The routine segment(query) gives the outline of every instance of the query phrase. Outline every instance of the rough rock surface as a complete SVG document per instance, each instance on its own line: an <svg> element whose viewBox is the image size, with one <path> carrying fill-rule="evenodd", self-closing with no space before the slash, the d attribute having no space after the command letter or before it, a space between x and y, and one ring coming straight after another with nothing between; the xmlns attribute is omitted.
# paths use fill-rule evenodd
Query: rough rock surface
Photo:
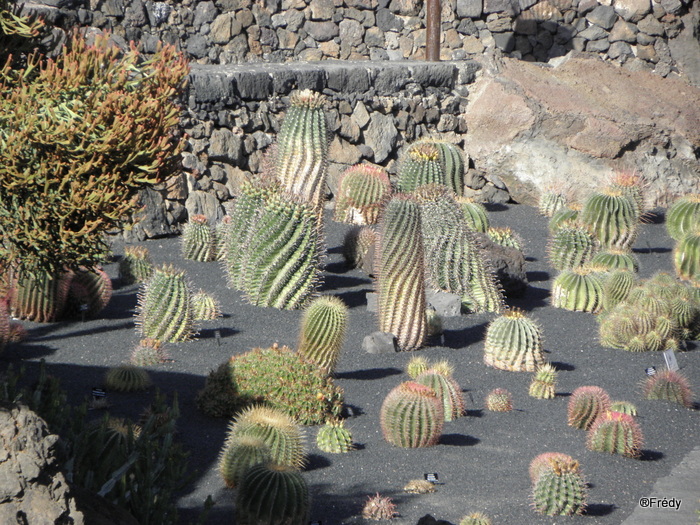
<svg viewBox="0 0 700 525"><path fill-rule="evenodd" d="M649 205L667 205L669 197L700 189L700 90L678 79L663 78L645 71L630 71L583 53L572 53L554 65L529 63L505 58L493 60L472 87L465 116L469 130L465 140L465 150L477 167L498 175L504 180L514 201L533 204L540 190L549 186L565 189L577 197L606 182L616 170L631 170L643 175L648 182Z"/></svg>

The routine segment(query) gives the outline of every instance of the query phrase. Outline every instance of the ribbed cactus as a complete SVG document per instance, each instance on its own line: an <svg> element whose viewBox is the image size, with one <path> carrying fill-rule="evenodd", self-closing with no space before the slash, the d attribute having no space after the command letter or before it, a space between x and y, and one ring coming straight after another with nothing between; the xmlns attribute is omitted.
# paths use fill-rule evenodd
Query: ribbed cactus
<svg viewBox="0 0 700 525"><path fill-rule="evenodd" d="M396 506L391 498L382 496L378 492L373 496L369 496L364 505L361 514L362 518L366 520L379 521L390 520L394 518L399 514L396 511Z"/></svg>
<svg viewBox="0 0 700 525"><path fill-rule="evenodd" d="M229 427L224 449L233 444L245 436L253 436L259 438L268 446L273 462L298 469L302 468L306 462L306 453L304 443L304 435L300 427L295 420L280 410L259 405L247 408L236 415Z"/></svg>
<svg viewBox="0 0 700 525"><path fill-rule="evenodd" d="M324 251L317 227L317 217L310 207L292 196L274 195L269 197L253 222L240 249L242 250L240 265L239 283L241 289L250 303L257 306L284 309L294 309L302 307L312 298L321 282L322 276L320 266Z"/></svg>
<svg viewBox="0 0 700 525"><path fill-rule="evenodd" d="M289 467L269 463L255 465L248 469L241 479L236 499L235 510L235 522L239 525L301 525L309 522L310 498L307 485L300 472Z"/></svg>
<svg viewBox="0 0 700 525"><path fill-rule="evenodd" d="M543 351L542 336L540 327L534 320L526 316L525 312L516 308L505 310L505 313L495 319L488 325L485 338L484 363L495 368L504 370L533 372L545 362Z"/></svg>
<svg viewBox="0 0 700 525"><path fill-rule="evenodd" d="M673 251L673 257L676 274L680 279L691 281L700 281L700 235L696 233L689 233L677 242Z"/></svg>
<svg viewBox="0 0 700 525"><path fill-rule="evenodd" d="M462 300L462 308L472 312L489 312L500 313L503 309L505 305L503 292L492 265L488 259L480 243L475 241L473 244L474 250L469 258L470 280L470 288L468 294L463 295Z"/></svg>
<svg viewBox="0 0 700 525"><path fill-rule="evenodd" d="M228 244L227 239L232 233L232 217L229 215L225 215L219 223L214 227L215 239L214 260L219 261L225 261L227 256L227 246Z"/></svg>
<svg viewBox="0 0 700 525"><path fill-rule="evenodd" d="M367 226L351 228L346 234L343 243L343 255L348 266L352 268L360 268L369 275L373 275L374 271L373 267L375 256L375 252L378 235L376 231L371 227Z"/></svg>
<svg viewBox="0 0 700 525"><path fill-rule="evenodd" d="M581 386L573 391L568 404L568 425L578 429L588 430L597 418L602 414L610 410L611 402L609 396L605 390L597 386Z"/></svg>
<svg viewBox="0 0 700 525"><path fill-rule="evenodd" d="M607 248L611 247L624 248L630 247L636 238L639 216L635 202L621 191L615 188L608 188L601 192L592 194L586 201L579 217L582 223L589 227L601 245Z"/></svg>
<svg viewBox="0 0 700 525"><path fill-rule="evenodd" d="M550 264L557 270L562 270L580 267L584 265L591 260L595 251L595 239L588 229L574 221L565 224L558 228L551 234L547 249L548 257Z"/></svg>
<svg viewBox="0 0 700 525"><path fill-rule="evenodd" d="M492 521L488 516L483 513L479 512L474 512L469 514L462 517L459 522L459 525L492 525Z"/></svg>
<svg viewBox="0 0 700 525"><path fill-rule="evenodd" d="M342 420L329 420L323 426L319 428L316 439L317 446L321 450L328 453L347 453L353 449L352 433L346 429Z"/></svg>
<svg viewBox="0 0 700 525"><path fill-rule="evenodd" d="M586 266L562 271L554 280L552 284L551 299L552 306L572 311L591 312L596 313L602 308L603 296L603 285L599 275Z"/></svg>
<svg viewBox="0 0 700 525"><path fill-rule="evenodd" d="M126 246L124 250L124 255L119 262L119 276L122 283L126 285L145 282L153 273L153 264L148 249L144 246L136 245L138 246Z"/></svg>
<svg viewBox="0 0 700 525"><path fill-rule="evenodd" d="M461 388L453 377L453 367L446 361L442 361L435 364L427 370L416 377L415 382L425 385L433 389L441 400L443 404L443 409L445 421L452 421L464 415L465 409L465 403Z"/></svg>
<svg viewBox="0 0 700 525"><path fill-rule="evenodd" d="M302 317L299 337L298 352L308 361L313 362L329 374L333 374L340 355L341 350L344 343L348 317L348 308L339 297L326 295L318 297L307 306Z"/></svg>
<svg viewBox="0 0 700 525"><path fill-rule="evenodd" d="M135 346L132 352L130 360L131 364L141 367L146 366L150 366L162 363L167 360L167 355L162 343L158 340L149 338L144 338Z"/></svg>
<svg viewBox="0 0 700 525"><path fill-rule="evenodd" d="M668 233L674 240L679 241L688 234L692 234L696 232L700 226L700 194L689 194L678 199L668 208L665 222Z"/></svg>
<svg viewBox="0 0 700 525"><path fill-rule="evenodd" d="M192 303L192 295L189 284L186 280L184 271L175 269L172 265L165 265L155 269L153 275L142 287L138 295L138 300L136 322L137 329L143 336L166 342L177 342L186 341L196 336L196 331Z"/></svg>
<svg viewBox="0 0 700 525"><path fill-rule="evenodd" d="M489 238L495 243L508 248L512 248L523 252L523 241L518 234L509 227L490 227L486 232Z"/></svg>
<svg viewBox="0 0 700 525"><path fill-rule="evenodd" d="M632 416L616 412L606 411L597 418L588 431L586 444L587 448L593 451L610 453L632 458L638 458L641 454L641 447L643 443L642 430Z"/></svg>
<svg viewBox="0 0 700 525"><path fill-rule="evenodd" d="M65 272L60 275L53 275L43 272L39 272L33 277L26 275L16 276L10 280L10 287L8 296L9 300L10 313L12 317L43 323L55 321L59 319L65 308L72 276L72 272Z"/></svg>
<svg viewBox="0 0 700 525"><path fill-rule="evenodd" d="M146 370L137 366L129 364L126 364L108 369L105 375L104 384L106 389L121 392L130 392L146 390L151 384L150 376Z"/></svg>
<svg viewBox="0 0 700 525"><path fill-rule="evenodd" d="M642 219L646 210L645 182L642 176L630 171L624 170L618 172L613 176L610 187L619 191L633 202L635 206L638 220Z"/></svg>
<svg viewBox="0 0 700 525"><path fill-rule="evenodd" d="M430 144L436 147L439 152L439 159L445 175L444 184L454 195L461 196L464 191L465 161L463 151L459 147L452 143L436 138L424 138L414 144Z"/></svg>
<svg viewBox="0 0 700 525"><path fill-rule="evenodd" d="M486 233L490 226L490 221L486 209L482 203L477 202L470 198L460 197L455 200L459 204L468 227L472 230L479 233Z"/></svg>
<svg viewBox="0 0 700 525"><path fill-rule="evenodd" d="M227 487L232 488L239 486L241 480L246 471L253 466L258 464L271 462L272 458L269 447L261 437L250 435L244 435L230 441L225 444L220 453L218 465L219 471Z"/></svg>
<svg viewBox="0 0 700 525"><path fill-rule="evenodd" d="M407 381L394 388L383 401L380 413L380 422L384 437L388 442L398 447L411 448L425 447L437 444L442 433L444 418L443 404L434 390L428 386L412 381Z"/></svg>
<svg viewBox="0 0 700 525"><path fill-rule="evenodd" d="M572 223L578 220L581 209L581 206L577 203L571 203L566 206L559 209L553 214L548 224L548 227L551 234L554 234L559 228Z"/></svg>
<svg viewBox="0 0 700 525"><path fill-rule="evenodd" d="M560 452L546 452L538 455L530 462L529 469L529 475L533 485L537 482L541 474L548 470L552 470L553 462L554 461L559 464L566 464L570 470L578 469L579 465L578 462L568 455Z"/></svg>
<svg viewBox="0 0 700 525"><path fill-rule="evenodd" d="M633 404L629 402L625 401L613 401L611 405L610 411L617 412L630 415L631 416L637 416L638 414L637 407Z"/></svg>
<svg viewBox="0 0 700 525"><path fill-rule="evenodd" d="M693 393L689 385L688 378L678 371L664 370L652 376L647 377L643 384L643 391L645 399L651 399L667 401L673 403L679 404L687 408L691 408L694 406Z"/></svg>
<svg viewBox="0 0 700 525"><path fill-rule="evenodd" d="M487 410L495 412L509 412L513 410L513 403L512 394L507 389L497 388L490 391L485 398L485 406Z"/></svg>
<svg viewBox="0 0 700 525"><path fill-rule="evenodd" d="M420 208L413 198L405 194L397 194L388 203L383 212L378 250L375 268L377 280L379 327L381 331L394 334L402 351L416 350L424 344L427 330L425 310L426 306L424 282L424 263Z"/></svg>
<svg viewBox="0 0 700 525"><path fill-rule="evenodd" d="M84 315L87 317L94 317L105 308L111 299L113 290L111 279L102 268L96 267L91 269L80 268L73 271L72 272L66 305L66 309L69 313Z"/></svg>
<svg viewBox="0 0 700 525"><path fill-rule="evenodd" d="M350 167L344 171L339 180L338 191L336 198L334 220L346 223L360 225L369 225L377 223L382 206L391 195L391 185L386 171L378 166L367 164L359 164Z"/></svg>
<svg viewBox="0 0 700 525"><path fill-rule="evenodd" d="M193 316L195 320L200 321L214 320L222 316L220 302L213 296L201 289L192 295Z"/></svg>
<svg viewBox="0 0 700 525"><path fill-rule="evenodd" d="M542 471L534 485L532 495L532 501L535 511L541 514L550 516L582 514L586 508L587 500L587 487L581 475L577 461L571 462L553 457L549 459L549 467Z"/></svg>
<svg viewBox="0 0 700 525"><path fill-rule="evenodd" d="M399 164L397 187L398 191L407 193L416 190L419 186L427 184L437 184L446 185L446 181L444 169L440 159L440 150L433 144L419 141L408 146L406 150L402 153Z"/></svg>
<svg viewBox="0 0 700 525"><path fill-rule="evenodd" d="M538 202L538 210L541 215L551 218L555 213L566 205L567 201L566 197L558 192L549 190L541 193Z"/></svg>
<svg viewBox="0 0 700 525"><path fill-rule="evenodd" d="M555 391L557 371L551 364L546 363L538 367L529 386L529 396L540 399L553 399L555 396Z"/></svg>
<svg viewBox="0 0 700 525"><path fill-rule="evenodd" d="M290 97L290 105L278 134L276 174L284 191L301 197L316 213L320 212L323 204L327 171L329 135L324 108L325 96L307 89L292 93Z"/></svg>
<svg viewBox="0 0 700 525"><path fill-rule="evenodd" d="M600 267L604 267L610 270L625 269L635 273L639 271L639 263L637 257L628 249L622 249L612 248L607 250L598 252L591 258L590 262L592 266Z"/></svg>
<svg viewBox="0 0 700 525"><path fill-rule="evenodd" d="M205 215L198 214L192 216L183 228L181 240L181 253L184 258L202 262L206 262L214 260L216 255L216 242L215 231Z"/></svg>
<svg viewBox="0 0 700 525"><path fill-rule="evenodd" d="M411 357L406 366L406 371L411 379L415 379L430 368L430 364L426 358L419 355L415 355Z"/></svg>
<svg viewBox="0 0 700 525"><path fill-rule="evenodd" d="M634 273L625 269L618 269L610 272L603 278L603 309L609 311L619 303L627 299L632 288L636 286L637 280Z"/></svg>

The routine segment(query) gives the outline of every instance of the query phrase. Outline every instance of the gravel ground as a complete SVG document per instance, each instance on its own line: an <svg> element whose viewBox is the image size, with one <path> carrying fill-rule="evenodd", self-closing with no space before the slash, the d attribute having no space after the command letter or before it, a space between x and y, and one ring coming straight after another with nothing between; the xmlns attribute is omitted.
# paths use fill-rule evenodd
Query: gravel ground
<svg viewBox="0 0 700 525"><path fill-rule="evenodd" d="M427 347L420 353L431 360L447 359L455 368L455 378L464 390L469 415L446 424L439 445L424 449L396 449L382 439L378 416L385 394L408 377L403 370L412 354L372 355L360 349L364 336L378 329L375 316L366 310L365 293L373 289L372 281L359 270L347 271L340 250L346 226L328 221L327 231L329 252L323 293L339 295L350 307L349 330L336 376L354 415L347 420L358 449L341 455L326 454L315 448L316 427L306 428L309 463L304 475L312 494L312 520L327 525L356 522L365 498L377 492L393 498L400 514L395 524L413 524L425 513L456 524L468 512L483 511L497 524L544 524L557 523L620 524L637 508L640 497L648 495L656 481L668 475L698 443L700 420L697 411L662 402L642 400L639 386L647 366L664 367L661 353L631 353L599 346L596 320L592 314L570 312L549 307L549 292L554 273L546 261L547 220L525 205L506 205L489 210L492 225L512 227L525 241L529 287L524 297L507 301L528 311L542 326L548 358L559 370L556 399L543 401L527 395L531 374L494 370L482 364L484 329L494 315L469 315L445 320L444 345ZM194 398L209 371L235 354L274 343L296 346L300 312L256 308L245 303L240 294L226 288L223 271L218 263L198 263L181 259L177 237L144 242L156 263L168 262L185 270L194 287L216 294L223 306L224 318L203 324L197 341L168 346L171 362L150 368L155 387L148 392L136 394L108 393L114 415L136 417L154 397L156 387L167 394L178 393L182 416L179 422L180 438L190 452L193 480L178 502L182 524L195 523L207 494L216 500L207 524L232 523L234 493L226 489L215 468L229 421L208 418L196 410ZM139 337L134 329L133 316L138 286L116 288L113 299L100 319L47 325L28 324L30 340L7 349L0 359L1 366L22 361L29 377L36 373L40 359L45 359L51 373L60 377L73 403L79 403L99 384L107 368L127 360ZM584 432L566 426L568 394L581 385L597 385L607 390L612 398L636 403L644 439L642 459L636 460L587 451ZM530 507L529 463L539 452L560 451L579 460L590 489L587 515L569 518L540 518ZM642 226L635 248L644 278L659 270L672 271L671 242L662 223L662 210L658 210L653 221ZM496 414L483 410L484 395L498 386L513 393L515 411ZM692 342L686 352L677 353L677 361L695 389L700 388L700 353ZM435 493L420 495L403 493L407 481L423 477L425 473L437 473L440 480ZM115 256L123 254L123 244L114 242ZM116 279L115 263L105 268ZM697 509L697 500L682 502ZM679 523L669 510L669 523Z"/></svg>

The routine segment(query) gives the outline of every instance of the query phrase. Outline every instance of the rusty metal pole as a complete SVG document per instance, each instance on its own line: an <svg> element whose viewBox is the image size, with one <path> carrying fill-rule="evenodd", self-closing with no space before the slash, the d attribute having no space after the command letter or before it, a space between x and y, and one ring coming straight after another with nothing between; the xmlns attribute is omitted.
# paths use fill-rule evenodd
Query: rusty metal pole
<svg viewBox="0 0 700 525"><path fill-rule="evenodd" d="M441 22L441 0L426 0L426 61L440 61L440 44Z"/></svg>

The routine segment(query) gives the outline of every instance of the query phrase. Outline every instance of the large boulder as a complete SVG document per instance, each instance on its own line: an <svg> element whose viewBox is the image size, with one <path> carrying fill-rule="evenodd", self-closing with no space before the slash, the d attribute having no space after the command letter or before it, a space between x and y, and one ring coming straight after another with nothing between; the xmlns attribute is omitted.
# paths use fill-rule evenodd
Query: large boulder
<svg viewBox="0 0 700 525"><path fill-rule="evenodd" d="M471 89L465 116L468 126L464 149L477 167L499 176L506 184L513 200L534 205L541 190L547 187L562 187L578 198L608 182L616 170L636 171L647 179L649 205L665 205L676 195L697 190L700 179L700 166L697 153L700 149L700 90L678 78L663 78L650 72L625 69L590 55L573 52L555 64L539 64L503 58L488 66Z"/></svg>

